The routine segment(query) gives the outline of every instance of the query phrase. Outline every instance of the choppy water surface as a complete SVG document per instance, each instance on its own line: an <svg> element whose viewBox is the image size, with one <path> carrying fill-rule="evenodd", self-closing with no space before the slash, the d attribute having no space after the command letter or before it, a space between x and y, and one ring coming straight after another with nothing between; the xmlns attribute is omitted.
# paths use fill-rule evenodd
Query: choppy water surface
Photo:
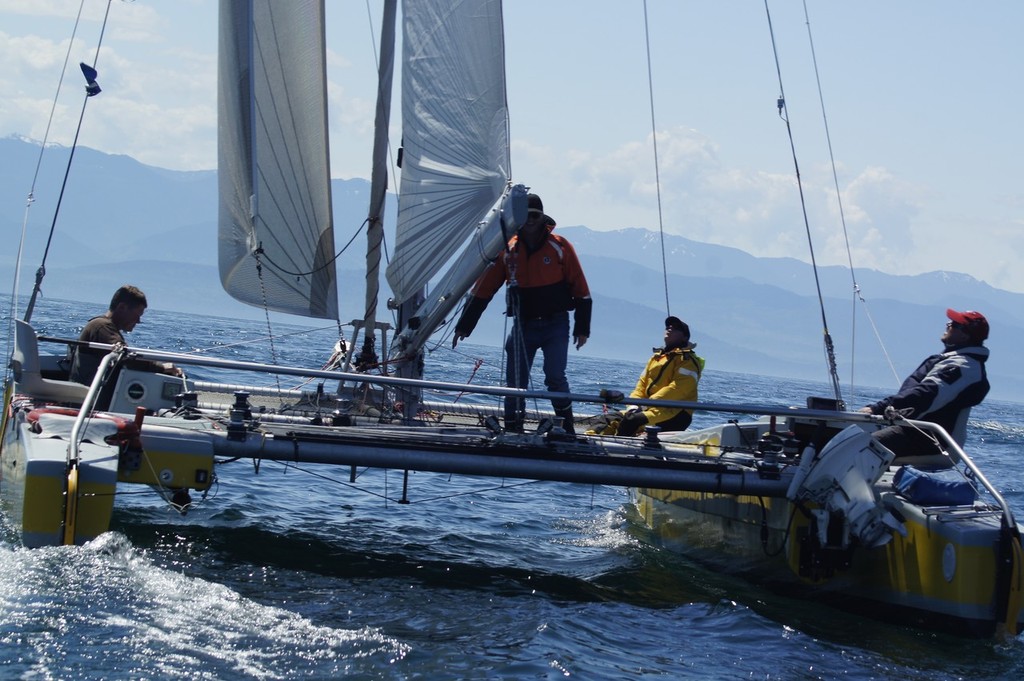
<svg viewBox="0 0 1024 681"><path fill-rule="evenodd" d="M651 546L627 515L624 489L410 473L408 504L400 504L402 473L364 470L350 483L348 470L263 463L257 475L249 462L220 466L218 486L184 518L165 507L152 494L125 494L118 499L114 530L87 546L21 550L6 524L0 536L0 678L51 679L533 678L872 679L1004 679L1024 676L1023 641L965 641L866 620L811 603L783 598ZM975 458L1020 516L1024 516L1024 421L1019 404L990 402L975 410L969 441ZM149 311L130 341L139 346L193 349L232 345L219 355L269 361L265 348L231 344L265 335L263 324ZM828 395L826 385L726 373L709 368L702 383L702 400L802 404L807 394ZM571 353L570 382L581 393L601 387L631 388L641 362L615 363ZM438 348L430 360L431 379L465 381L477 356L486 360L473 381L497 381L499 356L494 350L461 345L459 356ZM35 313L39 333L74 337L84 315L74 305L46 300ZM312 339L277 339L278 361L320 366L334 333L326 330ZM697 425L715 421L715 415L698 415Z"/></svg>

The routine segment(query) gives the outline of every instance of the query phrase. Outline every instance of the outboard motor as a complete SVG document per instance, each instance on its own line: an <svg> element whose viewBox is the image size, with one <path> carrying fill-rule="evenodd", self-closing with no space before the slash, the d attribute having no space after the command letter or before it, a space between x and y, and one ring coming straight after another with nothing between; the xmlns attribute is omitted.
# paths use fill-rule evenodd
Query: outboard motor
<svg viewBox="0 0 1024 681"><path fill-rule="evenodd" d="M786 496L792 501L811 501L820 505L821 509L815 512L819 540L822 546L829 546L829 536L836 537L837 533L828 531L830 519L842 518L845 522L841 533L843 548L847 547L850 537L855 537L861 545L871 548L882 546L890 541L894 530L906 536L906 529L881 503L874 485L894 457L893 453L878 442L857 425L851 425L834 437L816 457L810 447L803 453L799 471L790 486Z"/></svg>

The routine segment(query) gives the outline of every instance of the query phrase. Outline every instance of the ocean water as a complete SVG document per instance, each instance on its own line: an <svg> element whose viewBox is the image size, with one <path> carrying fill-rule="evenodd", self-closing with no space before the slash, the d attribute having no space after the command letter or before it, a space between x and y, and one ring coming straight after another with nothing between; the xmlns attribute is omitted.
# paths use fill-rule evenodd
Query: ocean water
<svg viewBox="0 0 1024 681"><path fill-rule="evenodd" d="M346 468L239 463L218 467L218 485L184 517L144 490L118 496L113 530L86 546L24 550L5 520L0 528L0 679L649 679L1011 679L1024 677L1024 640L971 641L890 625L780 596L652 546L629 517L625 489L410 473L408 503L401 503L402 472L362 469L353 483ZM129 340L133 345L181 350L216 349L216 355L270 362L265 323L181 315L151 310ZM1021 405L990 400L973 412L968 450L1020 517L1024 517L1024 418ZM808 394L828 396L827 384L727 373L710 364L701 385L702 400L801 405ZM500 354L494 349L460 345L458 354L442 344L428 358L428 378L483 383L498 381ZM589 357L585 351L570 353L570 381L575 392L591 392L603 386L629 390L645 358L619 362ZM334 341L331 328L304 334L299 327L274 327L276 360L318 368ZM93 311L64 301L42 301L33 320L39 334L72 337ZM865 389L850 404L861 404L881 393ZM715 422L716 415L697 414L696 425Z"/></svg>

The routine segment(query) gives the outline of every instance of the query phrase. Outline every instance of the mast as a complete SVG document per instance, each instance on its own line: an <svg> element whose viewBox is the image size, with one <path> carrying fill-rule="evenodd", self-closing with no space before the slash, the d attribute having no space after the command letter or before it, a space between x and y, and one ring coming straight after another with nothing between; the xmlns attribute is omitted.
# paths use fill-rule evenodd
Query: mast
<svg viewBox="0 0 1024 681"><path fill-rule="evenodd" d="M388 176L387 170L388 134L391 118L391 88L394 72L394 31L398 0L384 0L384 14L381 20L381 35L380 56L377 68L377 113L374 119L374 147L370 180L370 208L367 214L367 253L366 304L362 313L362 348L354 361L360 372L378 364L377 347L377 303L380 287L381 244L384 240L384 207L387 196Z"/></svg>
<svg viewBox="0 0 1024 681"><path fill-rule="evenodd" d="M372 161L370 199L368 215L366 222L367 231L366 278L364 316L362 322L364 337L362 349L357 359L357 368L364 369L379 363L376 348L376 311L378 303L381 247L383 236L383 220L388 182L388 140L395 51L395 29L397 10L397 0L385 0L381 27L377 101L375 120L375 132Z"/></svg>

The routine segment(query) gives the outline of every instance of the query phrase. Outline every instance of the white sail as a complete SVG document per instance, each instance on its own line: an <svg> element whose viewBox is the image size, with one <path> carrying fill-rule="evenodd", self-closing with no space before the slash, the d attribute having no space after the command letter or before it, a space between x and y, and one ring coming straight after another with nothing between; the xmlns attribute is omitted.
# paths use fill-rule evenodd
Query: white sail
<svg viewBox="0 0 1024 681"><path fill-rule="evenodd" d="M286 313L312 317L338 319L338 311L327 133L324 9L320 0L291 0L287 2L222 0L220 10L219 95L219 265L222 285L229 294L242 302Z"/></svg>
<svg viewBox="0 0 1024 681"><path fill-rule="evenodd" d="M463 248L479 224L505 190L509 182L508 121L505 88L502 9L500 0L474 0L434 2L407 0L403 3L403 65L402 69L403 154L395 253L386 274L396 302L404 302L417 294L458 249Z"/></svg>

